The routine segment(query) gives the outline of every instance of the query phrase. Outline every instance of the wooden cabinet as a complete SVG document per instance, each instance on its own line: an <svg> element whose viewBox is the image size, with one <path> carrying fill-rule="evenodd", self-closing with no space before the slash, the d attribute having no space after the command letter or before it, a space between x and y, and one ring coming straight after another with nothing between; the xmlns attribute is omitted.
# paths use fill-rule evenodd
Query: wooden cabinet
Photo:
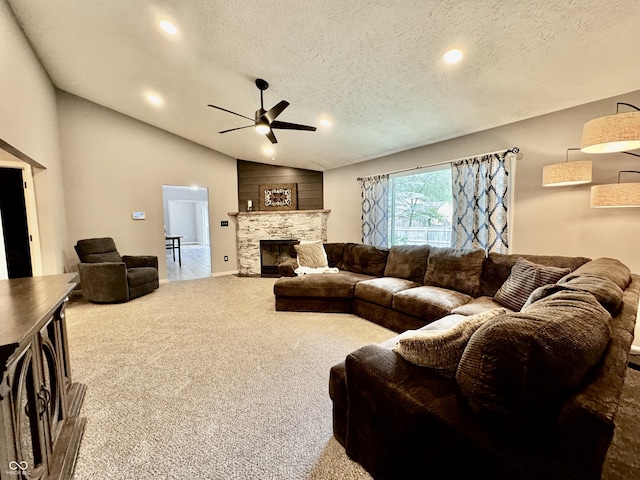
<svg viewBox="0 0 640 480"><path fill-rule="evenodd" d="M84 426L84 420L79 414L86 387L72 381L65 321L65 307L69 295L75 286L76 274L59 275L7 280L0 281L0 366L2 377L0 388L0 479L40 479L47 480L71 478Z"/></svg>

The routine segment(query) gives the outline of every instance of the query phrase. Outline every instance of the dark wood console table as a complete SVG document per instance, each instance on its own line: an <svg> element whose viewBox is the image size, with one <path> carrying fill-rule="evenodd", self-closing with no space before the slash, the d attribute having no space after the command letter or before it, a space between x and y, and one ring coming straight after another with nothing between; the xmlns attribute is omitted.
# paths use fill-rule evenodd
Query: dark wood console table
<svg viewBox="0 0 640 480"><path fill-rule="evenodd" d="M71 478L84 427L85 420L79 414L86 387L72 381L65 318L65 304L76 283L77 273L0 281L0 479L31 479L54 480Z"/></svg>

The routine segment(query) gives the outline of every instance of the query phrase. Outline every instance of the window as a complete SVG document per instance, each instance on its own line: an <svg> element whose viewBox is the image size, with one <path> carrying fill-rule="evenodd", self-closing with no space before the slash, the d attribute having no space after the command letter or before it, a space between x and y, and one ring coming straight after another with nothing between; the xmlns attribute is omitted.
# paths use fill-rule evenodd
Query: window
<svg viewBox="0 0 640 480"><path fill-rule="evenodd" d="M448 164L417 173L405 173L390 177L389 213L390 245L410 245L427 244L440 247L450 247L452 234L452 216L453 210L451 168Z"/></svg>

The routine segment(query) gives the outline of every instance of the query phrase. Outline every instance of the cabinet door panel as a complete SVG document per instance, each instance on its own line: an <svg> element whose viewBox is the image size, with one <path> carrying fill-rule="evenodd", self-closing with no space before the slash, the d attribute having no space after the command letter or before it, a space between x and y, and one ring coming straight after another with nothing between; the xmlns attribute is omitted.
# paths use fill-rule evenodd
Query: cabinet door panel
<svg viewBox="0 0 640 480"><path fill-rule="evenodd" d="M46 459L45 434L41 420L41 416L45 413L45 404L38 398L37 381L37 373L34 369L34 357L32 348L30 345L14 364L12 375L12 403L13 422L15 430L15 463L10 463L10 468L22 474L22 478L35 479L43 478L46 473Z"/></svg>
<svg viewBox="0 0 640 480"><path fill-rule="evenodd" d="M51 445L55 446L64 418L61 399L60 376L59 364L57 359L54 345L45 334L41 340L42 345L43 379L40 390L40 395L44 400L46 408L46 415L44 418L48 425L51 436ZM53 327L53 321L50 325Z"/></svg>

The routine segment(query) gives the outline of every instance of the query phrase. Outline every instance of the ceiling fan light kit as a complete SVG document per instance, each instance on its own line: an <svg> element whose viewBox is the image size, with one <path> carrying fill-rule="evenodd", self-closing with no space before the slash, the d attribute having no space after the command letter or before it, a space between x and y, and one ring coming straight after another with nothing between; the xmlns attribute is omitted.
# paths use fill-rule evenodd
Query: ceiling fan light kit
<svg viewBox="0 0 640 480"><path fill-rule="evenodd" d="M272 129L281 129L307 131L316 131L316 127L285 122L277 121L276 118L289 106L289 102L282 100L268 111L264 109L263 100L263 93L269 86L268 82L259 78L255 80L256 87L260 90L260 107L255 113L255 118L253 119L221 107L209 104L208 106L255 122L251 125L220 131L221 134L237 130L254 127L257 132L265 135L273 144L278 143Z"/></svg>

